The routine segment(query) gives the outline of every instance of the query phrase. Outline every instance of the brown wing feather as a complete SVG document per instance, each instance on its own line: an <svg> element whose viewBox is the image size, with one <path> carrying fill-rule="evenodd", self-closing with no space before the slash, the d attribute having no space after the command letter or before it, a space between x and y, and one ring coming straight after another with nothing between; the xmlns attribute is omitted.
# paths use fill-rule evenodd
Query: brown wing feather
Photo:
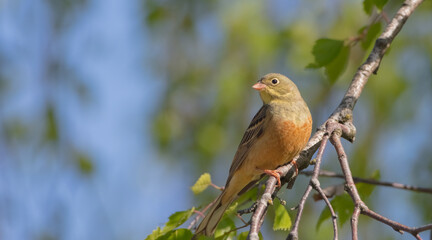
<svg viewBox="0 0 432 240"><path fill-rule="evenodd" d="M228 184L233 175L236 171L241 166L249 151L251 147L262 134L264 130L264 122L268 119L267 113L270 105L264 104L253 118L246 131L239 145L231 166L229 172L229 174L226 185Z"/></svg>

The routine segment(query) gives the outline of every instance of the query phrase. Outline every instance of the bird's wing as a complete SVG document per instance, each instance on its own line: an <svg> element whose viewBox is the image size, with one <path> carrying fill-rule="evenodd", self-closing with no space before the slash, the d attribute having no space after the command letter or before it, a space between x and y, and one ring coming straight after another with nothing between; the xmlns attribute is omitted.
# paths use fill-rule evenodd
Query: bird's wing
<svg viewBox="0 0 432 240"><path fill-rule="evenodd" d="M256 141L256 140L260 138L265 130L264 128L265 124L264 123L269 120L268 111L270 105L264 104L254 117L251 122L244 134L244 135L239 145L231 166L229 172L229 174L226 185L228 184L233 175L240 167L243 163L247 156L251 148Z"/></svg>

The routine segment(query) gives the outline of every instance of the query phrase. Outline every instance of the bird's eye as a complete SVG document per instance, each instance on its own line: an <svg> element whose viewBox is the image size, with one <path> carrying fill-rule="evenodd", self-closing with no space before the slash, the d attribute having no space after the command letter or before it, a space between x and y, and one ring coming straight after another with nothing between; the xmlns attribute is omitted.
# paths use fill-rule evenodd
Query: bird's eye
<svg viewBox="0 0 432 240"><path fill-rule="evenodd" d="M275 85L279 83L279 80L275 78L271 80L272 84L273 84Z"/></svg>

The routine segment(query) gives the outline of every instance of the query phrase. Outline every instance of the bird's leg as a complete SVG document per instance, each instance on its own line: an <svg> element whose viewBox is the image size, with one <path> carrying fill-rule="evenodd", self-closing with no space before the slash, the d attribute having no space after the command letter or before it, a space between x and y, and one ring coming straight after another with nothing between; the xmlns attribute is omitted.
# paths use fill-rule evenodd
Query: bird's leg
<svg viewBox="0 0 432 240"><path fill-rule="evenodd" d="M277 187L281 187L281 179L280 181L281 172L280 172L277 170L270 170L266 169L261 171L265 172L264 173L270 176L272 176L276 178L277 182Z"/></svg>
<svg viewBox="0 0 432 240"><path fill-rule="evenodd" d="M295 168L296 175L297 177L299 172L297 163L294 159L291 163Z"/></svg>

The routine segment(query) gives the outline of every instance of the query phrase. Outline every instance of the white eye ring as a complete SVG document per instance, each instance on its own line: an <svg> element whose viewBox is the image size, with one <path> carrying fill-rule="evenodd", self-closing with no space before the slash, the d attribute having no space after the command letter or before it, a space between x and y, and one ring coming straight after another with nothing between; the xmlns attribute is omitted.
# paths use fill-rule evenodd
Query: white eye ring
<svg viewBox="0 0 432 240"><path fill-rule="evenodd" d="M271 80L272 84L275 85L279 83L279 80L276 78L275 78Z"/></svg>

